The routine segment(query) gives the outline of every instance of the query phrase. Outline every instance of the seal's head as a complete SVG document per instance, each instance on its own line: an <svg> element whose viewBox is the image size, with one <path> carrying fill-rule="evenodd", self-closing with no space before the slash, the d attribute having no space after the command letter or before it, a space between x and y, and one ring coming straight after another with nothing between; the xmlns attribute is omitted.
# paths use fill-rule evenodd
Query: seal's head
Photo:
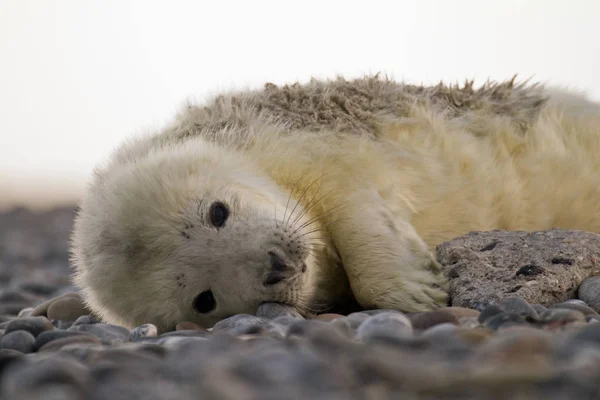
<svg viewBox="0 0 600 400"><path fill-rule="evenodd" d="M75 267L75 282L81 289L88 306L106 321L127 326L154 323L162 331L172 329L178 321L193 321L207 327L224 318L239 313L254 314L261 303L271 301L286 303L302 311L311 299L315 279L316 247L322 246L315 228L317 221L309 220L308 212L268 177L258 172L239 154L218 147L196 138L181 143L150 147L143 140L123 147L105 168L97 170L92 184L83 200L75 223L72 241L72 260Z"/></svg>

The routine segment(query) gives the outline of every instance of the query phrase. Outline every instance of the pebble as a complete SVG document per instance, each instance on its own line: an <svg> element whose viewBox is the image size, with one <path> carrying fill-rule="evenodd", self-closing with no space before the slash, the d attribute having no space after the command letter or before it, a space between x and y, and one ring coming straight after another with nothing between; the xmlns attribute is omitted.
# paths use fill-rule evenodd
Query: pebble
<svg viewBox="0 0 600 400"><path fill-rule="evenodd" d="M583 301L591 308L596 312L600 312L600 276L594 276L584 280L578 289L578 298Z"/></svg>
<svg viewBox="0 0 600 400"><path fill-rule="evenodd" d="M92 334L101 340L105 344L111 345L124 343L130 340L131 334L129 330L120 326L108 324L84 324L82 325L72 326L67 330L74 332L87 332Z"/></svg>
<svg viewBox="0 0 600 400"><path fill-rule="evenodd" d="M444 323L450 323L455 325L459 325L458 319L455 315L451 313L446 311L445 309L438 310L429 312L415 313L407 315L411 323L412 327L416 330L424 330L436 325Z"/></svg>
<svg viewBox="0 0 600 400"><path fill-rule="evenodd" d="M30 332L23 330L15 330L4 334L0 339L0 349L10 349L18 351L25 354L33 352L36 339Z"/></svg>
<svg viewBox="0 0 600 400"><path fill-rule="evenodd" d="M269 320L266 318L259 317L247 314L240 314L224 319L218 322L213 326L212 331L213 332L227 331L235 328L248 327L256 325L261 325L266 324Z"/></svg>
<svg viewBox="0 0 600 400"><path fill-rule="evenodd" d="M578 302L567 301L567 302L560 303L550 306L550 309L556 309L558 308L575 310L580 312L586 316L594 315L598 316L599 314L591 308L589 307L582 301Z"/></svg>
<svg viewBox="0 0 600 400"><path fill-rule="evenodd" d="M539 321L547 324L551 323L560 324L564 324L577 321L585 322L585 316L582 312L574 310L563 308L549 308L539 316Z"/></svg>
<svg viewBox="0 0 600 400"><path fill-rule="evenodd" d="M47 312L47 317L52 320L73 321L77 320L80 317L89 313L83 305L79 297L72 296L68 296L55 301L49 305Z"/></svg>
<svg viewBox="0 0 600 400"><path fill-rule="evenodd" d="M39 334L35 339L35 351L47 343L56 340L62 339L67 337L84 336L89 337L93 337L97 342L101 341L89 333L85 332L81 332L60 330L54 330L52 331L46 331Z"/></svg>
<svg viewBox="0 0 600 400"><path fill-rule="evenodd" d="M520 297L511 297L501 300L497 305L505 311L505 312L518 314L526 319L529 318L534 319L538 319L538 314L534 308L526 301Z"/></svg>
<svg viewBox="0 0 600 400"><path fill-rule="evenodd" d="M521 315L516 313L510 312L501 312L490 317L486 319L484 325L492 330L496 330L500 328L504 328L516 325L521 325L525 323L525 318Z"/></svg>
<svg viewBox="0 0 600 400"><path fill-rule="evenodd" d="M358 327L356 331L356 336L359 341L368 341L375 338L405 338L412 334L412 325L410 319L403 314L396 312L382 312L371 316L364 320Z"/></svg>
<svg viewBox="0 0 600 400"><path fill-rule="evenodd" d="M156 326L152 324L146 324L136 327L131 331L130 340L132 341L136 341L143 338L153 337L157 337L158 330ZM176 330L181 331L181 328Z"/></svg>
<svg viewBox="0 0 600 400"><path fill-rule="evenodd" d="M36 317L30 317L14 319L8 323L5 329L5 334L13 331L20 330L28 331L30 333L34 336L36 336L45 331L53 330L54 328L53 324L46 318L41 316Z"/></svg>
<svg viewBox="0 0 600 400"><path fill-rule="evenodd" d="M99 323L100 321L92 315L88 314L78 317L70 326L85 325Z"/></svg>

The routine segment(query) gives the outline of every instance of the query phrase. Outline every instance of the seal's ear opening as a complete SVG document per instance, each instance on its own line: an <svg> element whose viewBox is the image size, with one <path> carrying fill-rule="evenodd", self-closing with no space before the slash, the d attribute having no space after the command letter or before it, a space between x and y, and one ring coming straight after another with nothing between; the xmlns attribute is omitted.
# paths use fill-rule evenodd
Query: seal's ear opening
<svg viewBox="0 0 600 400"><path fill-rule="evenodd" d="M211 290L208 290L201 293L195 297L193 303L193 307L198 313L205 314L210 312L216 308L216 301L213 294Z"/></svg>

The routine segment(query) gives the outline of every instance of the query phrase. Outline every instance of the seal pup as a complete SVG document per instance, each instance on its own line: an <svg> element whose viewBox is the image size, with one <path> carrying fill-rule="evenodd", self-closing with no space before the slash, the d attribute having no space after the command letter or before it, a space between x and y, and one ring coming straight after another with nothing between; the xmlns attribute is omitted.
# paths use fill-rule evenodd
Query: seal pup
<svg viewBox="0 0 600 400"><path fill-rule="evenodd" d="M75 285L80 286L86 306L106 322L130 327L151 322L161 331L172 330L177 322L187 320L209 327L228 316L243 313L254 314L262 303L275 302L291 306L304 315L325 311L359 308L381 308L412 312L431 310L448 304L447 282L431 251L438 244L469 232L494 229L538 230L556 227L600 232L600 107L580 94L547 90L541 85L509 81L483 84L416 86L377 76L348 80L342 78L281 86L267 84L263 89L224 93L203 104L187 104L170 125L154 134L134 136L121 145L104 165L98 166L83 198L74 225L71 246Z"/></svg>

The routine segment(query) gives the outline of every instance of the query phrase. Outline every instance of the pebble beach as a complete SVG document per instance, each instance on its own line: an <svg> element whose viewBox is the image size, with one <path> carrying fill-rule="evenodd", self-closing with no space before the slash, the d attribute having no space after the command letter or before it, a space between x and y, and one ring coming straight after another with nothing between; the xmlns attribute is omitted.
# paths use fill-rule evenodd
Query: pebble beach
<svg viewBox="0 0 600 400"><path fill-rule="evenodd" d="M400 399L600 399L600 280L591 266L600 255L592 246L595 236L577 236L586 250L565 245L578 233L551 232L520 240L531 240L526 251L510 250L533 260L550 247L554 255L540 258L539 262L511 261L503 273L478 282L468 291L469 263L494 262L495 271L503 267L495 258L511 249L511 235L489 242L489 237L472 235L468 238L477 249L463 260L443 245L438 256L455 257L448 261L456 303L443 309L421 313L403 313L392 310L367 310L346 315L322 314L306 320L287 308L262 310L255 315L235 315L207 330L190 322L180 322L175 331L159 334L151 323L130 329L102 323L87 313L69 279L68 240L74 209L61 209L35 214L23 208L0 214L0 399L13 399ZM566 273L577 277L570 286L555 285L553 280L568 281ZM461 242L461 251L469 247Z"/></svg>

